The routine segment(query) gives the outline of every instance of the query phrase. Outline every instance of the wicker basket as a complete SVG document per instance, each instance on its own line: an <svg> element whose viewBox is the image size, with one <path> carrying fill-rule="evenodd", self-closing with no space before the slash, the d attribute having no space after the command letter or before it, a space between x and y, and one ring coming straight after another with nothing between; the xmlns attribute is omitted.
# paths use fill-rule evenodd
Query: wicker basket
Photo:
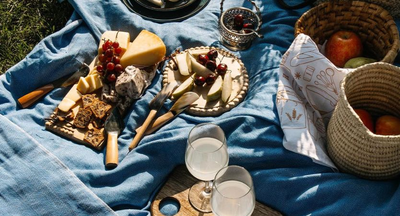
<svg viewBox="0 0 400 216"><path fill-rule="evenodd" d="M375 4L380 6L387 10L394 18L396 18L400 17L400 5L398 1L399 0L363 0L363 1ZM316 0L315 4L317 5L323 2L332 1L330 0ZM348 1L353 1L351 0L345 0Z"/></svg>
<svg viewBox="0 0 400 216"><path fill-rule="evenodd" d="M377 135L368 130L354 111L353 108L362 108L370 112L374 118L386 114L394 115L400 118L400 68L387 63L377 62L360 67L345 76L340 86L341 90L338 102L328 125L327 135L328 141L327 148L329 156L338 167L340 171L356 175L367 179L380 180L393 178L400 174L400 135L392 136Z"/></svg>
<svg viewBox="0 0 400 216"><path fill-rule="evenodd" d="M295 25L295 36L301 33L307 34L318 44L322 44L335 32L339 30L351 30L358 33L362 40L366 51L365 56L371 57L383 62L393 63L399 51L399 33L396 24L390 14L386 10L379 6L374 4L360 1L338 1L333 1L322 3L306 12L299 18Z"/></svg>

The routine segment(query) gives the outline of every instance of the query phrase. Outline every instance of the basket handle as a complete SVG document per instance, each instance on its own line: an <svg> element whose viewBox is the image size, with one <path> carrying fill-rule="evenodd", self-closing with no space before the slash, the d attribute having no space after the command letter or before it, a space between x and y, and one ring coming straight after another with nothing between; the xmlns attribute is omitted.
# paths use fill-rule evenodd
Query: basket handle
<svg viewBox="0 0 400 216"><path fill-rule="evenodd" d="M257 27L255 31L254 32L256 35L259 30L261 26L262 22L261 12L259 7L258 7L254 1L250 0L247 0L255 7L256 11L256 15L259 17L259 22ZM222 16L223 10L223 4L224 0L221 0L220 7L220 16Z"/></svg>

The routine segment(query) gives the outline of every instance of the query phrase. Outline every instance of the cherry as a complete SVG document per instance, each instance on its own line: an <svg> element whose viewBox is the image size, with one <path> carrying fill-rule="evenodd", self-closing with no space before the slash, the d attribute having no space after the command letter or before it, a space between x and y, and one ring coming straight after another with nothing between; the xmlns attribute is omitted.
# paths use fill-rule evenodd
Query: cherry
<svg viewBox="0 0 400 216"><path fill-rule="evenodd" d="M254 27L253 23L245 23L244 25L243 23L243 28L254 29Z"/></svg>
<svg viewBox="0 0 400 216"><path fill-rule="evenodd" d="M215 49L211 49L207 54L207 55L210 60L214 60L218 57L218 53Z"/></svg>
<svg viewBox="0 0 400 216"><path fill-rule="evenodd" d="M204 77L200 76L199 76L195 78L194 83L198 86L203 86L206 81L206 79Z"/></svg>
<svg viewBox="0 0 400 216"><path fill-rule="evenodd" d="M241 29L243 26L244 18L242 14L237 14L234 18L234 25L235 29L239 29L237 28Z"/></svg>
<svg viewBox="0 0 400 216"><path fill-rule="evenodd" d="M227 66L225 63L220 63L217 67L217 73L222 76L226 73L228 67Z"/></svg>
<svg viewBox="0 0 400 216"><path fill-rule="evenodd" d="M215 81L216 77L212 74L209 74L206 79L205 81L207 85L212 85Z"/></svg>
<svg viewBox="0 0 400 216"><path fill-rule="evenodd" d="M245 23L244 25L243 23L243 28L245 28L244 31L246 33L251 33L252 31L248 29L254 29L254 25L251 23Z"/></svg>
<svg viewBox="0 0 400 216"><path fill-rule="evenodd" d="M212 71L214 72L217 66L216 65L215 61L211 60L209 60L208 62L207 60L206 66L205 64L206 68L207 68Z"/></svg>
<svg viewBox="0 0 400 216"><path fill-rule="evenodd" d="M200 54L198 57L199 62L203 65L205 65L209 59L209 57L208 56L204 54Z"/></svg>
<svg viewBox="0 0 400 216"><path fill-rule="evenodd" d="M110 71L114 70L115 66L116 65L112 62L109 62L107 65L107 70Z"/></svg>

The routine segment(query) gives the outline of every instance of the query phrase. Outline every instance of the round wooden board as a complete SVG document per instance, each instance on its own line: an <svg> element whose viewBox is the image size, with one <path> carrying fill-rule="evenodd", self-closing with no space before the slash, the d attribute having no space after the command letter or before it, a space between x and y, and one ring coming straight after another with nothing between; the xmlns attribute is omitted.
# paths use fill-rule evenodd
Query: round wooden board
<svg viewBox="0 0 400 216"><path fill-rule="evenodd" d="M191 105L186 111L188 114L200 116L217 116L232 109L233 108L243 101L248 89L248 76L247 71L242 61L231 52L215 47L207 47L203 46L199 47L190 48L181 52L181 53L188 52L194 56L201 54L206 54L211 49L217 50L218 56L216 62L217 66L221 61L227 64L232 76L232 93L227 103L223 103L221 99L209 102L206 99L210 86L200 87L194 85L193 91L199 94L200 98ZM174 63L171 59L163 71L163 83L164 85L171 82L182 82L191 76L182 76Z"/></svg>

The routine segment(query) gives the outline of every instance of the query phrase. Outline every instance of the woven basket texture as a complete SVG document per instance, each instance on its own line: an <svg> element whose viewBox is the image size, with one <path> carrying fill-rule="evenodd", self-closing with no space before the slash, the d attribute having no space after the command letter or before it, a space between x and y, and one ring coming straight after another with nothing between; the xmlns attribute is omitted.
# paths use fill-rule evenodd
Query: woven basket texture
<svg viewBox="0 0 400 216"><path fill-rule="evenodd" d="M354 111L353 108L361 108L370 112L374 118L386 114L394 115L400 118L400 68L387 63L377 62L360 67L345 76L341 83L341 91L337 105L331 118L328 125L327 136L328 143L327 148L329 156L338 167L340 171L356 175L360 177L375 180L379 180L390 179L400 174L400 135L377 135L368 130Z"/></svg>
<svg viewBox="0 0 400 216"><path fill-rule="evenodd" d="M297 21L295 25L295 36L301 33L308 35L318 44L323 44L334 32L341 30L350 30L356 32L360 37L363 42L365 53L362 55L374 58L382 62L393 63L400 49L399 32L395 22L388 11L377 5L370 3L359 1L331 1L320 4L304 13Z"/></svg>
<svg viewBox="0 0 400 216"><path fill-rule="evenodd" d="M380 6L387 10L393 17L398 18L400 17L400 4L399 0L362 0L366 2L375 4ZM315 3L315 5L321 4L321 3L329 1L333 1L331 0L317 0ZM353 1L351 0L346 0L349 1Z"/></svg>

